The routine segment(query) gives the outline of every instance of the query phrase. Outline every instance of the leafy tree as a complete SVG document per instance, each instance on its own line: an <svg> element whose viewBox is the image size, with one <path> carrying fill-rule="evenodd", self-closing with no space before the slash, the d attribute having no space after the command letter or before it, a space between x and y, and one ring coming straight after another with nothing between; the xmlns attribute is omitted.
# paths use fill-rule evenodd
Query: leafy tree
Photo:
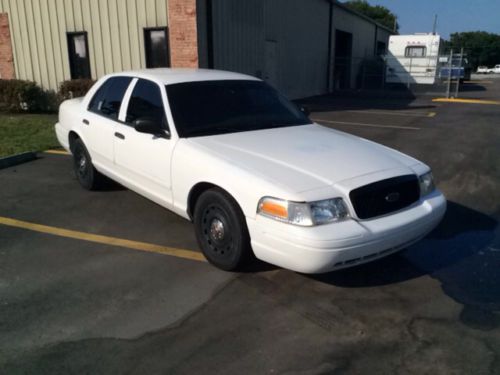
<svg viewBox="0 0 500 375"><path fill-rule="evenodd" d="M500 63L500 35L481 31L470 31L468 32L451 33L450 37L450 41L445 43L445 51L449 53L450 49L453 48L454 53L459 53L462 47L463 47L469 62L475 70L479 65L493 66Z"/></svg>
<svg viewBox="0 0 500 375"><path fill-rule="evenodd" d="M387 8L379 5L375 6L370 5L366 0L349 0L344 3L345 5L358 12L369 17L392 30L398 32L399 28L399 24L396 22L398 17Z"/></svg>

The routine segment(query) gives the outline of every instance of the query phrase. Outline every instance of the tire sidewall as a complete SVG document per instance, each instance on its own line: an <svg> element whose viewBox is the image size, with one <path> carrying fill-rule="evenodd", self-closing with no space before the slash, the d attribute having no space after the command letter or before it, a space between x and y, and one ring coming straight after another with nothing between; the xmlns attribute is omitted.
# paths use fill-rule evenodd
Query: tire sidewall
<svg viewBox="0 0 500 375"><path fill-rule="evenodd" d="M75 141L73 149L73 162L75 175L79 182L81 186L88 190L92 190L95 186L95 173L90 156L83 142L79 139ZM78 171L80 161L82 156L86 158L86 175L82 176Z"/></svg>
<svg viewBox="0 0 500 375"><path fill-rule="evenodd" d="M249 258L250 248L250 242L247 228L244 220L244 216L237 202L228 194L218 189L210 189L203 193L199 198L196 204L194 214L194 220L195 232L198 244L204 255L210 263L219 268L227 271L231 271L236 269L244 263ZM218 213L223 213L224 217L225 225L229 225L227 229L231 238L231 255L225 257L214 252L207 243L207 234L203 231L207 228L204 226L203 219L206 218L206 211L216 206Z"/></svg>

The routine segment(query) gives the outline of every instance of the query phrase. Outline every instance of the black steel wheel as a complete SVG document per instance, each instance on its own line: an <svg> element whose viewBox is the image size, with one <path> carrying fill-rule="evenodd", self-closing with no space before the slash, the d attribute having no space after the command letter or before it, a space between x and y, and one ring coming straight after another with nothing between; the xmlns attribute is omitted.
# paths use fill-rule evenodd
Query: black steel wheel
<svg viewBox="0 0 500 375"><path fill-rule="evenodd" d="M203 253L209 262L219 268L228 271L236 270L246 262L251 256L250 240L243 214L238 204L230 195L219 189L211 189L204 192L197 200L194 213L194 219L195 231L198 243Z"/></svg>
<svg viewBox="0 0 500 375"><path fill-rule="evenodd" d="M88 190L93 190L97 189L100 185L102 177L98 171L93 167L91 158L84 144L80 139L76 139L72 147L73 159L74 171L77 178L79 182L82 187Z"/></svg>

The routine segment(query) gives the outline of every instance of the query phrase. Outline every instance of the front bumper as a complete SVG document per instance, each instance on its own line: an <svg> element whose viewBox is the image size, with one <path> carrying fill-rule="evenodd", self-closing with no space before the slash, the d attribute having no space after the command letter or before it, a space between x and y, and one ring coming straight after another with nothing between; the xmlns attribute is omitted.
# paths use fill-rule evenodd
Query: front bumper
<svg viewBox="0 0 500 375"><path fill-rule="evenodd" d="M257 215L255 220L247 218L247 223L255 256L263 261L302 273L322 273L363 263L388 255L408 246L422 238L438 225L446 210L446 199L439 190L435 191L407 209L382 217L360 221L351 219L336 223L313 227L301 227L283 223Z"/></svg>

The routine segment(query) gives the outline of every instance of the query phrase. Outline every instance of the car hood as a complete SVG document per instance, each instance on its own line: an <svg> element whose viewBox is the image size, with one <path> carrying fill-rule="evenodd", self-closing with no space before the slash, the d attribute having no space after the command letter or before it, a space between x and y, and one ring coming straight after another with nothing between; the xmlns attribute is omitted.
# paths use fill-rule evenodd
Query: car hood
<svg viewBox="0 0 500 375"><path fill-rule="evenodd" d="M190 138L189 141L224 159L285 188L290 191L302 192L323 187L362 176L389 170L397 170L397 174L415 173L411 167L421 163L415 159L391 149L364 139L318 125L307 125L252 131L210 136Z"/></svg>

